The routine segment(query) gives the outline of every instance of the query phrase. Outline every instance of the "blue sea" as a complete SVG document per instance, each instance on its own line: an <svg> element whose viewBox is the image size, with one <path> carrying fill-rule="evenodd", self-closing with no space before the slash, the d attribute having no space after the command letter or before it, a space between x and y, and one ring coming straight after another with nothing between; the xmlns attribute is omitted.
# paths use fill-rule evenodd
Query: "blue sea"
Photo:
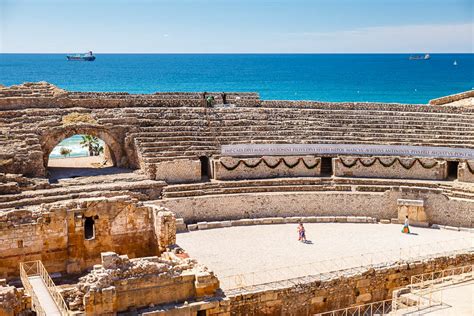
<svg viewBox="0 0 474 316"><path fill-rule="evenodd" d="M67 90L80 91L117 91L133 93L151 93L161 91L252 91L259 92L262 99L341 101L370 101L412 103L426 103L431 99L471 89L474 87L474 54L433 54L430 60L409 61L409 54L98 54L95 62L81 62L67 61L64 54L0 54L0 84L7 85L17 84L27 81L47 81ZM457 61L457 67L452 64Z"/></svg>
<svg viewBox="0 0 474 316"><path fill-rule="evenodd" d="M61 148L64 147L69 149L72 151L68 157L85 157L89 156L88 149L80 144L82 140L82 135L75 135L62 141L54 148L48 158L64 158L60 153ZM99 139L99 144L105 147L105 143Z"/></svg>

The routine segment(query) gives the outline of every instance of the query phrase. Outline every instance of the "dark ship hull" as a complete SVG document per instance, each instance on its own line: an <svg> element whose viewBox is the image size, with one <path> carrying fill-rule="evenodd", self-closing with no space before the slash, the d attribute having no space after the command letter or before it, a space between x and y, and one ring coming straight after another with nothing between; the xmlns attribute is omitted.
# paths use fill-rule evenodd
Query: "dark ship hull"
<svg viewBox="0 0 474 316"><path fill-rule="evenodd" d="M93 61L97 58L94 56L67 56L67 60L72 61Z"/></svg>

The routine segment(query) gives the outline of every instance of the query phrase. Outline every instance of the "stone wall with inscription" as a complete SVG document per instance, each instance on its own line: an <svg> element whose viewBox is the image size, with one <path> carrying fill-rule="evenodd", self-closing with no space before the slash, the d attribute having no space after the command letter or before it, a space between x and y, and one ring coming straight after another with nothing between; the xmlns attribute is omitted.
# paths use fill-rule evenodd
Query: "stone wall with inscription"
<svg viewBox="0 0 474 316"><path fill-rule="evenodd" d="M416 179L445 180L447 176L447 162L428 158L408 158L388 156L372 157L358 157L339 157L334 159L334 176L381 178Z"/></svg>
<svg viewBox="0 0 474 316"><path fill-rule="evenodd" d="M221 145L221 155L238 156L280 155L340 155L381 156L424 157L429 158L438 158L469 159L474 158L474 149L459 147L460 148L424 146L396 145L351 144L347 143L339 144L335 143L331 144L324 143L302 144L255 144L250 143L246 144Z"/></svg>
<svg viewBox="0 0 474 316"><path fill-rule="evenodd" d="M258 179L284 177L315 177L320 176L321 167L320 162L320 158L312 156L261 156L263 157L248 158L222 157L212 160L213 172L213 177L218 180L253 179Z"/></svg>

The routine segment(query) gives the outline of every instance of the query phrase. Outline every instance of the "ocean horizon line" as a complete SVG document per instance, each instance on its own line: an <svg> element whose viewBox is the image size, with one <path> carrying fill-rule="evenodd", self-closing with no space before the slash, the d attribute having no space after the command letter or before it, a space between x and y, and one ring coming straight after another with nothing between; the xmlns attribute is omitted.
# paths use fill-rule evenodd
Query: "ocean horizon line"
<svg viewBox="0 0 474 316"><path fill-rule="evenodd" d="M104 54L111 55L398 55L421 54L429 53L431 55L473 55L474 52L438 52L424 51L402 52L98 52L94 51L94 54L100 55ZM0 55L50 55L69 54L72 52L0 52ZM78 53L83 51L77 51Z"/></svg>

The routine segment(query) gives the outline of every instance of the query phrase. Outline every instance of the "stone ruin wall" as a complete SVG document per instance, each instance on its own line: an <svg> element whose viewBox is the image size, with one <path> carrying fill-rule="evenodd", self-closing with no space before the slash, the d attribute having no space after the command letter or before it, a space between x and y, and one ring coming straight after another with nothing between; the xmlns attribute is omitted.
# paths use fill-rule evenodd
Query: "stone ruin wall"
<svg viewBox="0 0 474 316"><path fill-rule="evenodd" d="M135 201L129 201L128 197L108 198L77 201L42 206L39 210L16 210L0 213L0 277L7 278L18 276L19 272L18 262L41 260L50 273L58 272L72 274L81 272L100 262L100 253L106 251L113 251L127 255L131 258L158 255L165 250L167 245L175 243L175 231L163 228L162 225L173 225L174 221L170 222L163 219L164 214L162 209L152 205L146 206ZM84 225L87 216L94 219L94 238L85 240Z"/></svg>
<svg viewBox="0 0 474 316"><path fill-rule="evenodd" d="M296 316L303 315L310 315L333 310L392 298L392 292L396 289L410 284L411 276L457 267L474 264L474 257L472 253L449 256L420 261L401 262L388 266L376 268L371 268L363 272L355 272L351 274L331 276L328 280L303 283L285 288L234 295L229 295L230 305L221 309L228 311L233 315L292 315Z"/></svg>
<svg viewBox="0 0 474 316"><path fill-rule="evenodd" d="M442 105L451 103L465 99L474 98L474 90L469 90L471 91L468 91L439 98L430 100L429 103L431 105ZM474 105L471 101L471 106Z"/></svg>
<svg viewBox="0 0 474 316"><path fill-rule="evenodd" d="M7 285L6 280L0 278L0 315L5 316L11 316L22 315L23 312L31 307L31 300L25 296L24 289L20 288L21 289L15 288L17 287Z"/></svg>
<svg viewBox="0 0 474 316"><path fill-rule="evenodd" d="M334 165L334 175L344 177L388 178L409 179L445 180L448 176L447 167L447 162L445 161L427 158L407 158L391 156L355 157L345 156L343 157L338 157L333 161Z"/></svg>
<svg viewBox="0 0 474 316"><path fill-rule="evenodd" d="M72 310L84 312L88 315L114 315L118 312L123 312L142 307L148 307L173 302L198 301L207 297L214 297L219 286L219 282L215 275L205 267L198 264L193 259L181 259L172 253L167 252L159 256L130 259L125 255L120 256L113 252L107 252L101 254L101 264L95 265L93 270L81 278L78 283L74 286L75 290L68 290L66 298Z"/></svg>
<svg viewBox="0 0 474 316"><path fill-rule="evenodd" d="M473 216L474 202L466 199L449 198L436 189L401 187L386 188L385 192L376 192L352 191L351 186L339 186L339 188L331 191L315 192L284 192L277 194L254 193L201 196L166 199L155 202L162 206L173 210L179 218L183 218L188 223L194 223L204 221L216 221L252 218L275 217L310 216L368 216L378 219L390 219L398 217L397 199L423 200L426 214L426 223L462 227L474 227L474 220Z"/></svg>

